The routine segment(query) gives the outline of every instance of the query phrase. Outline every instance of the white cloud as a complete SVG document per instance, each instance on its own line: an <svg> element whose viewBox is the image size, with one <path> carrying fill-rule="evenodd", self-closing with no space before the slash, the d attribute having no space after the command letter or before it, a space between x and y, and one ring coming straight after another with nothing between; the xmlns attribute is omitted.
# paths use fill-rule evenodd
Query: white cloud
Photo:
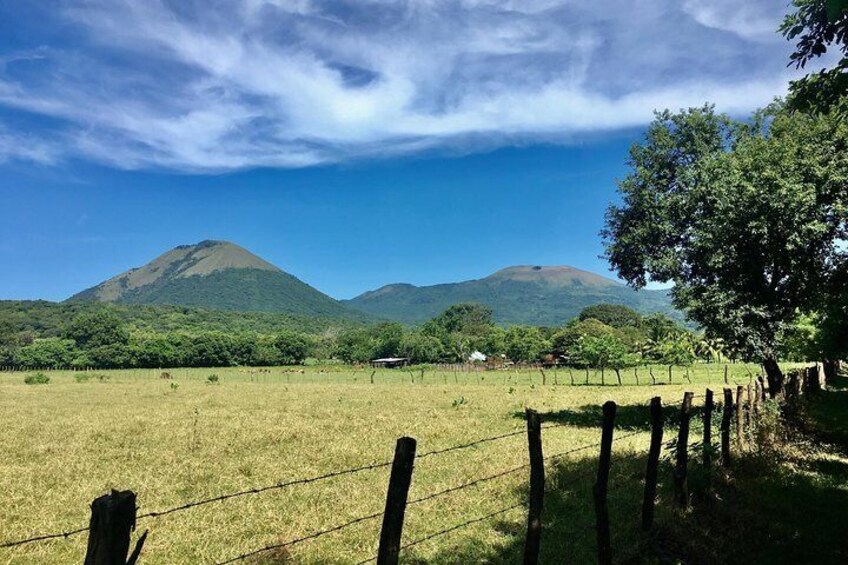
<svg viewBox="0 0 848 565"><path fill-rule="evenodd" d="M60 154L59 148L54 144L36 137L24 134L11 133L0 126L0 164L14 160L20 160L33 162L46 165L52 165L58 162Z"/></svg>
<svg viewBox="0 0 848 565"><path fill-rule="evenodd" d="M704 26L734 33L749 39L772 39L781 22L788 3L786 0L770 0L755 2L732 0L684 0L683 9L699 23Z"/></svg>
<svg viewBox="0 0 848 565"><path fill-rule="evenodd" d="M521 2L514 0L255 0L207 5L175 1L92 0L68 4L58 17L84 31L84 43L41 47L33 59L19 53L0 62L0 104L13 110L43 116L51 124L33 128L32 136L61 141L67 153L125 168L162 168L202 172L263 166L294 167L366 157L388 156L442 147L465 150L536 140L567 142L580 134L644 125L655 108L678 108L713 101L723 110L743 114L784 92L786 47L780 38L754 34L763 15L780 20L771 0L762 0L740 10L731 2L678 3L671 0L592 3L564 0Z"/></svg>

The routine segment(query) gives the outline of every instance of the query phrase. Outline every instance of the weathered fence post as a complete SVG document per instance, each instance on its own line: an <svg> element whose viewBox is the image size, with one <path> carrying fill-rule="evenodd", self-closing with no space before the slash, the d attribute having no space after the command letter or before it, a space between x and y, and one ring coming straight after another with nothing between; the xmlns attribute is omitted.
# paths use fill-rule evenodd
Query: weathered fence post
<svg viewBox="0 0 848 565"><path fill-rule="evenodd" d="M672 382L672 365L669 365L668 368L668 381L670 385Z"/></svg>
<svg viewBox="0 0 848 565"><path fill-rule="evenodd" d="M724 369L724 384L729 384L728 377L728 366L729 365L725 364Z"/></svg>
<svg viewBox="0 0 848 565"><path fill-rule="evenodd" d="M689 498L687 478L688 472L688 441L690 428L691 408L691 404L693 393L689 392L685 392L680 411L680 419L678 439L677 443L674 476L674 488L675 500L678 506L682 509L688 509L689 505Z"/></svg>
<svg viewBox="0 0 848 565"><path fill-rule="evenodd" d="M754 411L753 407L754 397L753 388L751 382L747 386L746 407L747 411L746 420L748 436L749 438L752 437L753 429Z"/></svg>
<svg viewBox="0 0 848 565"><path fill-rule="evenodd" d="M705 396L705 400L703 418L703 466L707 473L708 479L711 473L712 457L712 415L714 407L713 391L706 388Z"/></svg>
<svg viewBox="0 0 848 565"><path fill-rule="evenodd" d="M723 403L723 409L721 427L721 439L722 461L722 465L726 467L730 465L731 461L730 444L730 428L733 405L733 397L731 388L723 388L723 394L724 398Z"/></svg>
<svg viewBox="0 0 848 565"><path fill-rule="evenodd" d="M642 512L642 528L647 531L652 528L653 523L657 484L658 469L663 437L663 421L662 406L660 397L651 398L650 408L651 428L651 439L645 479L645 485Z"/></svg>
<svg viewBox="0 0 848 565"><path fill-rule="evenodd" d="M765 380L761 375L758 379L758 380L760 384L760 400L764 403L767 399Z"/></svg>
<svg viewBox="0 0 848 565"><path fill-rule="evenodd" d="M88 543L84 565L134 565L138 559L147 535L146 530L140 537L132 554L128 557L131 531L135 528L136 514L136 495L131 491L117 491L113 491L92 501Z"/></svg>
<svg viewBox="0 0 848 565"><path fill-rule="evenodd" d="M596 481L593 489L596 520L596 528L598 559L599 565L611 565L612 561L609 518L607 499L609 475L611 460L611 455L615 418L617 408L614 401L606 401L603 406L603 413L601 447Z"/></svg>
<svg viewBox="0 0 848 565"><path fill-rule="evenodd" d="M414 465L416 446L416 440L409 437L402 437L397 440L391 471L381 532L377 560L377 565L397 565L399 559L400 547L404 517Z"/></svg>
<svg viewBox="0 0 848 565"><path fill-rule="evenodd" d="M743 428L744 419L743 410L744 403L743 394L744 387L738 384L736 392L736 424L737 448L741 450L743 446L744 433Z"/></svg>
<svg viewBox="0 0 848 565"><path fill-rule="evenodd" d="M529 456L530 466L530 491L527 530L525 543L524 560L525 565L538 565L542 525L543 502L545 483L544 459L542 449L540 417L536 411L527 408L526 412Z"/></svg>

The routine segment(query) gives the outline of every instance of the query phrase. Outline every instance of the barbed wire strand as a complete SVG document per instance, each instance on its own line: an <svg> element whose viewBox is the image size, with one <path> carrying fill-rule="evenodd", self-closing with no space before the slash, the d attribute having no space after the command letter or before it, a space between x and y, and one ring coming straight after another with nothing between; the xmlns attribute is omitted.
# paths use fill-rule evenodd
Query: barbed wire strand
<svg viewBox="0 0 848 565"><path fill-rule="evenodd" d="M333 533L347 528L362 522L378 518L383 516L383 511L365 516L362 516L336 526L322 530L317 531L310 534L281 543L269 545L263 547L228 559L224 561L216 562L216 565L225 565L246 559L259 554L278 549L289 547Z"/></svg>
<svg viewBox="0 0 848 565"><path fill-rule="evenodd" d="M512 432L480 439L467 443L431 451L416 455L416 460L472 447L485 443L520 435L526 435L526 430L519 430Z"/></svg>
<svg viewBox="0 0 848 565"><path fill-rule="evenodd" d="M266 492L320 481L370 470L391 466L391 460L328 473L318 476L281 482L266 486L253 488L186 503L166 510L147 512L137 516L137 520L149 518L157 518L169 514L208 504L238 497Z"/></svg>
<svg viewBox="0 0 848 565"><path fill-rule="evenodd" d="M487 520L504 513L508 512L517 508L526 506L526 502L521 502L510 506L467 521L436 532L402 545L400 549L405 550L438 537L442 536L465 527ZM356 565L364 565L376 560L378 556L374 556L359 562Z"/></svg>
<svg viewBox="0 0 848 565"><path fill-rule="evenodd" d="M26 539L11 541L0 543L0 548L9 548L36 542L41 541L45 541L60 538L66 538L88 531L90 527L85 527L74 530L58 533L40 535Z"/></svg>

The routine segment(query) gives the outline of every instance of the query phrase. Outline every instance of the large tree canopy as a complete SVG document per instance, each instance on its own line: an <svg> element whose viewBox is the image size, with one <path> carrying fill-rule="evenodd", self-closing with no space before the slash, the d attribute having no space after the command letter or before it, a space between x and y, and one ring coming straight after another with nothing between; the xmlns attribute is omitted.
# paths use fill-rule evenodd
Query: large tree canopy
<svg viewBox="0 0 848 565"><path fill-rule="evenodd" d="M786 16L779 31L788 39L797 40L795 52L790 57L790 64L803 69L808 63L824 55L831 47L840 52L840 58L833 67L809 74L802 79L792 82L790 103L796 108L804 110L825 111L843 103L848 93L848 0L793 0L794 11Z"/></svg>
<svg viewBox="0 0 848 565"><path fill-rule="evenodd" d="M817 308L844 250L840 246L846 235L846 182L848 178L848 136L845 123L825 115L815 117L789 111L777 105L745 122L736 122L707 106L678 113L659 112L643 143L632 147L629 164L632 172L618 184L623 203L609 207L604 235L608 259L621 276L636 288L650 280L673 283L673 303L705 328L708 335L721 338L746 357L761 360L768 373L773 392L779 390L782 376L775 360L781 334L802 310Z"/></svg>

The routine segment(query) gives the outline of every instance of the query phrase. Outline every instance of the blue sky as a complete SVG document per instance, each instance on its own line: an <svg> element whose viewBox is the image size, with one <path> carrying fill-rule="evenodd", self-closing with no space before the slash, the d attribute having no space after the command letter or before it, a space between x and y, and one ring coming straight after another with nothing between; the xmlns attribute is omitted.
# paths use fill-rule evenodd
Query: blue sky
<svg viewBox="0 0 848 565"><path fill-rule="evenodd" d="M785 10L785 1L670 0L587 2L568 0L418 0L144 1L71 1L0 3L0 211L0 298L63 298L127 268L140 265L174 245L224 238L242 245L335 297L346 298L390 282L434 283L480 277L511 264L566 264L606 273L598 234L607 202L614 198L614 178L624 176L627 147L638 139L654 108L678 108L710 102L739 117L783 94L795 72L785 66L791 46L774 32Z"/></svg>

